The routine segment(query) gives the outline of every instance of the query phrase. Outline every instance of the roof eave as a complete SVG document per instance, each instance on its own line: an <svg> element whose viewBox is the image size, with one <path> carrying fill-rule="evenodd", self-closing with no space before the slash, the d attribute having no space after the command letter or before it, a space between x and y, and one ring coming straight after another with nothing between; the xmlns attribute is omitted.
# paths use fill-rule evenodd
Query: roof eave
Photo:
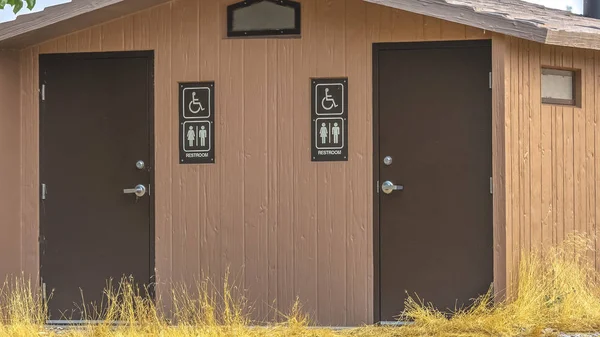
<svg viewBox="0 0 600 337"><path fill-rule="evenodd" d="M545 43L550 45L571 47L578 48L587 49L600 50L600 38L598 34L589 33L581 32L577 32L575 38L573 32L561 31L548 31L547 37Z"/></svg>
<svg viewBox="0 0 600 337"><path fill-rule="evenodd" d="M416 1L394 0L365 0L365 1L381 5L415 13L457 23L503 34L533 41L541 43L545 43L547 39L547 29L530 22L513 20L504 16L478 12L471 7L448 4L445 0L424 0Z"/></svg>
<svg viewBox="0 0 600 337"><path fill-rule="evenodd" d="M0 49L18 49L26 47L99 24L169 1L170 0L73 0L72 3L50 7L41 12L20 16L14 21L0 25Z"/></svg>

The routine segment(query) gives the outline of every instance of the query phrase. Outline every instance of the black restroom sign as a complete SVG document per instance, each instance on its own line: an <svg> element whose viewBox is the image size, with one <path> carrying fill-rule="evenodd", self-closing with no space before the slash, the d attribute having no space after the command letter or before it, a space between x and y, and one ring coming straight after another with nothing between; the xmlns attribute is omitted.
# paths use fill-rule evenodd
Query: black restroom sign
<svg viewBox="0 0 600 337"><path fill-rule="evenodd" d="M189 82L185 83L179 83L179 115L180 163L185 164L195 164L214 163L215 161L214 108L214 82Z"/></svg>
<svg viewBox="0 0 600 337"><path fill-rule="evenodd" d="M311 150L312 161L348 161L348 78L313 78L311 81L311 110L312 152Z"/></svg>

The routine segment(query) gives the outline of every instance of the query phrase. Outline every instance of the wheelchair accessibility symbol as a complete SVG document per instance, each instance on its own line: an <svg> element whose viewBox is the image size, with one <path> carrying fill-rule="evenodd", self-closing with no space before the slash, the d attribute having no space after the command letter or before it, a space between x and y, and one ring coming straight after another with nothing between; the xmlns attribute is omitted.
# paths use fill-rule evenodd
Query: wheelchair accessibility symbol
<svg viewBox="0 0 600 337"><path fill-rule="evenodd" d="M196 92L192 92L192 100L189 104L189 110L193 113L195 114L200 112L201 111L205 111L205 109L202 105L202 104L196 97Z"/></svg>
<svg viewBox="0 0 600 337"><path fill-rule="evenodd" d="M322 100L321 102L322 108L328 111L335 107L338 107L338 105L335 101L335 100L329 93L330 88L325 88L325 95Z"/></svg>
<svg viewBox="0 0 600 337"><path fill-rule="evenodd" d="M183 115L184 119L199 119L206 118L210 117L211 113L210 109L211 105L210 98L211 100L211 88L207 87L191 87L183 89L182 101Z"/></svg>
<svg viewBox="0 0 600 337"><path fill-rule="evenodd" d="M344 85L341 83L322 83L315 86L316 105L315 110L317 115L342 115L344 112Z"/></svg>

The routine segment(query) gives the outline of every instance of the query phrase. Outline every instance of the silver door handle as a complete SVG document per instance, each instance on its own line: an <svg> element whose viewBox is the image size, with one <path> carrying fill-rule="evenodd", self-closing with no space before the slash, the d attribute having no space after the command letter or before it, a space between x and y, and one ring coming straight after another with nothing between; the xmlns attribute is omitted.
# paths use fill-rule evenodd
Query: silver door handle
<svg viewBox="0 0 600 337"><path fill-rule="evenodd" d="M382 191L387 194L390 194L395 191L402 191L404 190L404 186L400 185L396 185L390 181L385 181L382 185Z"/></svg>
<svg viewBox="0 0 600 337"><path fill-rule="evenodd" d="M136 188L130 189L124 189L123 192L125 194L134 194L138 197L143 197L146 193L146 188L144 185L140 184L135 187Z"/></svg>

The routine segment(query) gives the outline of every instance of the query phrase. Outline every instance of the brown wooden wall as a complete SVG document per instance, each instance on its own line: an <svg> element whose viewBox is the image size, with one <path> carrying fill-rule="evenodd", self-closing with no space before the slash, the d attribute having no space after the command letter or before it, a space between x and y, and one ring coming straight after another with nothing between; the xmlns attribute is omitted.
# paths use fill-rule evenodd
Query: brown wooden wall
<svg viewBox="0 0 600 337"><path fill-rule="evenodd" d="M168 298L168 281L191 282L203 274L217 280L229 268L233 282L246 290L258 318L270 318L276 309L286 312L298 296L306 309L320 324L349 325L369 322L373 319L372 154L372 42L479 39L492 37L480 30L367 3L360 0L302 0L302 39L224 39L225 7L232 0L179 0L22 50L22 92L23 196L23 252L27 271L35 276L38 269L38 104L37 99L38 55L45 53L139 50L155 50L156 60L156 261L160 292ZM314 163L310 162L309 78L322 76L349 76L350 150L348 163ZM178 165L177 118L177 81L216 80L217 165L187 166Z"/></svg>
<svg viewBox="0 0 600 337"><path fill-rule="evenodd" d="M0 51L0 174L0 225L2 233L0 237L0 284L10 275L19 275L21 268L21 253L20 240L15 238L20 238L20 164L21 158L20 135L20 88L19 53L14 51Z"/></svg>
<svg viewBox="0 0 600 337"><path fill-rule="evenodd" d="M509 37L499 37L498 51L503 50L505 93L504 91L506 184L506 259L508 267L507 281L514 280L521 252L528 252L558 244L574 231L591 234L594 238L596 248L600 242L595 236L600 215L600 205L597 201L600 184L600 128L597 124L600 118L600 53L588 50L549 46ZM582 104L580 108L541 104L541 75L540 70L542 66L564 67L582 70ZM596 266L600 268L600 255L590 253L590 257L596 260Z"/></svg>

